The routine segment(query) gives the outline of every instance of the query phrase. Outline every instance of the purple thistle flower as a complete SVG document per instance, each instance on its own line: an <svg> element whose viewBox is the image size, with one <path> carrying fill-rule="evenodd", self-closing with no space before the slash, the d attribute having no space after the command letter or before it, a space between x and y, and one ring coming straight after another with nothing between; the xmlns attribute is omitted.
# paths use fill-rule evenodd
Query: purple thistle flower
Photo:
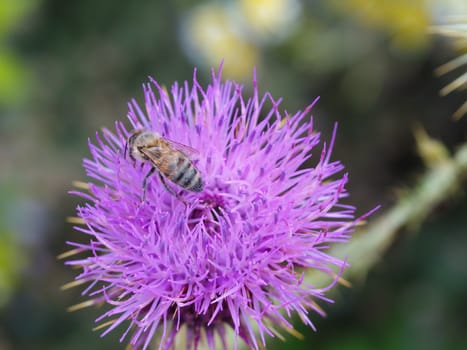
<svg viewBox="0 0 467 350"><path fill-rule="evenodd" d="M108 308L97 321L105 321L103 335L124 324L121 342L128 334L133 347L146 349L156 332L160 338L159 350L174 347L176 334L185 325L187 349L198 347L203 333L209 349L216 349L216 337L227 348L226 325L235 332L235 349L238 336L251 348L257 349L266 342L266 336L274 336L277 327L293 329L290 319L293 313L314 330L308 310L323 314L318 301L333 302L324 295L335 283L348 263L325 253L332 243L346 242L359 219L354 219L354 207L338 203L346 195L347 173L336 179L331 178L344 169L340 162L330 160L335 131L329 144L319 147L320 135L313 128L310 112L314 102L304 110L291 115L279 110L280 100L274 100L268 92L260 98L255 75L253 98L242 98L242 86L234 82L221 82L220 69L217 75L213 72L212 84L203 90L194 75L193 84L174 85L169 93L155 81L144 85L145 111L133 100L129 105L130 129L116 121L115 132L104 129L89 146L92 158L83 160L87 175L97 181L89 183L87 192L74 192L89 202L77 208L77 214L84 225L74 227L88 236L87 244L68 242L74 249L71 254L86 252L87 256L66 263L83 269L74 284L90 283L82 294L91 297L85 305L107 304ZM200 173L205 187L202 192L190 192L167 180L167 185L179 194L182 201L167 190L157 176L148 177L145 202L141 183L153 164L130 159L125 153L128 138L135 129L149 130L199 151L192 161ZM304 283L304 272L308 269L332 276L332 283L324 288ZM304 167L309 160L316 164L312 167Z"/></svg>

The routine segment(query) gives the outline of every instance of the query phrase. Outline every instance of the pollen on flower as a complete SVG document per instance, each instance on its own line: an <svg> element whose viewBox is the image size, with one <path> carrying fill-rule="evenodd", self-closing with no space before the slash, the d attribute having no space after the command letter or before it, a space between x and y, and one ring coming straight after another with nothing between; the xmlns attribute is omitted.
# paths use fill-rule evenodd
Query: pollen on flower
<svg viewBox="0 0 467 350"><path fill-rule="evenodd" d="M332 301L324 295L336 282L344 283L340 276L347 263L326 252L331 244L346 242L359 220L354 218L355 207L340 202L347 194L345 187L348 179L340 162L330 160L336 130L328 143L322 143L310 115L313 104L293 114L280 111L280 102L267 93L261 97L254 76L252 98L244 97L241 85L231 81L222 82L220 71L212 74L212 83L203 89L194 75L193 83L174 84L168 92L154 80L143 86L145 105L143 109L133 100L129 103L128 126L122 121L116 122L114 130L105 129L89 142L90 158L83 160L90 181L71 192L85 199L86 203L77 207L77 217L70 219L76 230L87 236L85 243L67 242L73 249L60 257L69 259L66 264L82 269L75 281L64 287L85 287L82 293L89 300L76 305L75 309L100 304L106 305L96 327L104 336L118 327L122 341L127 340L132 348L145 349L154 341L162 349L171 349L182 327L186 329L187 348L197 348L202 341L212 350L220 346L227 347L226 328L231 328L236 336L254 350L265 346L267 337L280 336L279 328L295 334L290 318L295 315L314 330L309 311L325 315L319 303ZM140 160L125 156L129 140L134 130L145 130L167 141L171 152L164 153L161 146L144 144L138 150L143 153ZM331 276L332 282L326 287L310 285L303 278L305 269ZM192 191L182 185L184 179L188 182L195 173L191 166L198 171L204 185L202 191ZM192 155L182 151L186 147L197 151ZM170 165L176 159L182 170Z"/></svg>

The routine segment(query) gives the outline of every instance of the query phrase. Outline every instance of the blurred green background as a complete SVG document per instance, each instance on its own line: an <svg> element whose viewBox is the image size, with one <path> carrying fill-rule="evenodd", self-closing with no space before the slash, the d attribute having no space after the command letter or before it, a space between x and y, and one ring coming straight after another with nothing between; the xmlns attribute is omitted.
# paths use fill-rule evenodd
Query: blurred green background
<svg viewBox="0 0 467 350"><path fill-rule="evenodd" d="M250 92L253 67L257 67L260 91L284 98L282 107L290 111L301 109L319 95L321 99L314 112L316 127L329 139L334 121L340 124L333 158L342 160L350 173L350 203L356 204L361 214L378 204L384 205L375 216L381 215L396 202L398 190L410 189L426 169L416 152L412 128L418 123L453 152L466 138L466 117L454 123L450 115L465 101L465 91L439 98L439 90L457 76L456 72L435 78L433 70L461 52L452 40L429 34L428 27L441 23L450 15L467 15L466 0L347 0L313 0L161 1L85 0L73 2L54 0L0 0L0 350L59 349L125 349L116 331L103 339L91 327L100 310L89 309L68 314L66 308L81 301L78 290L59 291L60 286L72 280L75 274L55 258L66 249L64 241L80 239L65 220L81 200L67 194L73 180L86 180L80 161L88 155L87 139L103 126L111 128L115 120L125 120L128 99L142 100L141 84L151 75L164 85L191 79L195 65L201 82L209 81L209 69L224 60L224 77L242 81ZM318 327L317 334L297 325L306 337L302 342L289 336L286 344L274 339L269 343L273 349L467 349L467 200L464 189L438 206L425 223L409 232L403 232L365 280L355 281L352 289L338 288L335 305L322 305L328 313L328 318L311 317Z"/></svg>

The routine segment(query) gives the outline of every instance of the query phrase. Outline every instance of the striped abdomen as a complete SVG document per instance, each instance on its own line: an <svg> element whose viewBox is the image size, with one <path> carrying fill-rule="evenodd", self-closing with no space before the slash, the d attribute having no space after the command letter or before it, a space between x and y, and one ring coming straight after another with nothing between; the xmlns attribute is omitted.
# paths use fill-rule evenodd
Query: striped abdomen
<svg viewBox="0 0 467 350"><path fill-rule="evenodd" d="M167 159L167 163L166 166L160 167L160 171L169 179L174 183L190 191L197 192L201 192L204 186L199 172L188 157L180 151L176 151L170 159Z"/></svg>

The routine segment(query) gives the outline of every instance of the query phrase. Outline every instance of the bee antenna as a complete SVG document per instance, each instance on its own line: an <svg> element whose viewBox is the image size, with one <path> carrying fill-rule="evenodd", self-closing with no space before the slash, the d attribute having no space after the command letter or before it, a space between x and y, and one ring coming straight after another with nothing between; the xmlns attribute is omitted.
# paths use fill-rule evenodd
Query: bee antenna
<svg viewBox="0 0 467 350"><path fill-rule="evenodd" d="M124 152L123 156L125 160L127 156L128 146L128 138L126 142L125 143L124 148Z"/></svg>

